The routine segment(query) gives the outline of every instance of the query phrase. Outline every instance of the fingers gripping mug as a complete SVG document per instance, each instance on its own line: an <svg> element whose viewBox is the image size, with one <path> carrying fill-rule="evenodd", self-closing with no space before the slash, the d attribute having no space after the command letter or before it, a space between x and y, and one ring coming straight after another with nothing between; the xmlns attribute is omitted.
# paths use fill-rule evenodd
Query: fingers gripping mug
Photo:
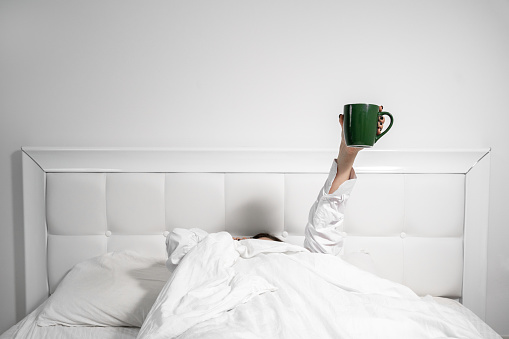
<svg viewBox="0 0 509 339"><path fill-rule="evenodd" d="M393 116L388 112L379 112L379 105L359 103L357 104L349 104L344 106L344 115L343 128L346 144L347 146L352 147L367 148L371 147L384 135L389 131L393 124ZM390 124L381 134L377 135L379 117L383 116L386 115L390 117Z"/></svg>

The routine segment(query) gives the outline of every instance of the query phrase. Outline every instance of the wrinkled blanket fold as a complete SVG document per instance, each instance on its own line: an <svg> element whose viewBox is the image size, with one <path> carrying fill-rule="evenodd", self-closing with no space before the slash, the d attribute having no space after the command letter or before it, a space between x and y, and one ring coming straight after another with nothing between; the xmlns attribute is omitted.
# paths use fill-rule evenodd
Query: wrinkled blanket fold
<svg viewBox="0 0 509 339"><path fill-rule="evenodd" d="M312 253L303 248L290 244L254 239L234 241L228 233L222 232L207 236L183 257L174 273L161 292L148 315L138 335L142 339L173 338L341 338L413 338L480 338L479 332L461 314L439 305L430 298L421 299L408 288L361 270L332 255Z"/></svg>

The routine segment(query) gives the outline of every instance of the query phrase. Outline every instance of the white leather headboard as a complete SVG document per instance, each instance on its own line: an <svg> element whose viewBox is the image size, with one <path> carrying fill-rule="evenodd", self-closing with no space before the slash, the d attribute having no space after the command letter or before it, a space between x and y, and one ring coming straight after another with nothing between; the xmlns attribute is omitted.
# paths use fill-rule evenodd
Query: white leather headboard
<svg viewBox="0 0 509 339"><path fill-rule="evenodd" d="M289 242L302 244L308 212L325 180L335 155L336 150L192 150L158 149L67 149L23 147L26 296L27 311L32 310L54 290L67 271L77 262L110 251L132 249L152 255L165 256L165 236L175 227L198 227L210 232L227 231L233 235L248 236L266 230ZM486 281L486 247L488 220L489 150L455 151L387 151L365 150L360 153L355 166L359 178L348 205L345 220L345 253L362 251L370 254L379 275L409 286L418 294L461 298L464 304L484 319Z"/></svg>

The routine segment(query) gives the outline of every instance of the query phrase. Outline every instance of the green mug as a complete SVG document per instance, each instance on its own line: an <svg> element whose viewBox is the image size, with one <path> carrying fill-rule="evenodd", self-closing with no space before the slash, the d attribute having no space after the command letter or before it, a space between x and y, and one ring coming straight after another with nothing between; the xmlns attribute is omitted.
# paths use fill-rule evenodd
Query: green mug
<svg viewBox="0 0 509 339"><path fill-rule="evenodd" d="M367 148L371 147L384 135L389 131L393 124L393 116L388 112L379 112L379 106L372 104L359 103L355 104L349 104L344 106L344 115L343 128L346 144L347 146L352 147ZM385 115L390 116L390 124L381 134L377 135L379 117Z"/></svg>

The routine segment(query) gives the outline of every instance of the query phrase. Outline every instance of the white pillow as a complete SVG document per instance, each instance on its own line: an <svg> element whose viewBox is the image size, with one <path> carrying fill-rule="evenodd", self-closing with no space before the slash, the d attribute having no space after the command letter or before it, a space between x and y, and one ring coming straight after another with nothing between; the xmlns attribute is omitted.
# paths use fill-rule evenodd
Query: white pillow
<svg viewBox="0 0 509 339"><path fill-rule="evenodd" d="M37 319L37 325L42 326L60 325L71 326L119 326L140 327L162 288L171 275L166 268L164 258L155 258L145 257L130 251L121 251L106 254L84 261L74 266L61 282L54 293L46 302Z"/></svg>

